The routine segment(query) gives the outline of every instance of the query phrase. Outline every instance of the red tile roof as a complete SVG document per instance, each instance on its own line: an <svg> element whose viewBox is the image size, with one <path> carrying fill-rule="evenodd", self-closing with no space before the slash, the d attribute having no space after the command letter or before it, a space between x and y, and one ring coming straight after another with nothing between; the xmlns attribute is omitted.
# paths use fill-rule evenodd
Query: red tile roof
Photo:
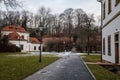
<svg viewBox="0 0 120 80"><path fill-rule="evenodd" d="M19 40L20 37L20 40L26 40L15 31L13 32L8 34L8 38L11 40Z"/></svg>
<svg viewBox="0 0 120 80"><path fill-rule="evenodd" d="M30 37L29 39L31 43L34 43L39 44L40 42L37 38L33 37Z"/></svg>
<svg viewBox="0 0 120 80"><path fill-rule="evenodd" d="M11 39L18 39L19 36L20 38L20 36L17 32L13 32L13 33L8 34L8 38Z"/></svg>
<svg viewBox="0 0 120 80"><path fill-rule="evenodd" d="M4 31L15 31L24 33L28 33L24 28L18 25L19 26L16 26L10 25L5 27L1 30Z"/></svg>

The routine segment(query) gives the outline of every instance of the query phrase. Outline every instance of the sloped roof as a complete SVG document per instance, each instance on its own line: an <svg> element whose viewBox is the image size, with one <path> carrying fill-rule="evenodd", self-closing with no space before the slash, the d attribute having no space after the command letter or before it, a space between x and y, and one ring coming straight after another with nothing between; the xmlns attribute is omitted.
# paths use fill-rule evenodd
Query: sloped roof
<svg viewBox="0 0 120 80"><path fill-rule="evenodd" d="M13 32L8 34L8 38L11 40L20 40L18 39L22 40L26 40L20 36L16 31Z"/></svg>
<svg viewBox="0 0 120 80"><path fill-rule="evenodd" d="M39 44L40 42L37 38L33 37L30 37L29 40L32 44L33 43Z"/></svg>
<svg viewBox="0 0 120 80"><path fill-rule="evenodd" d="M21 36L16 32L12 32L14 33L9 33L8 36L9 39L17 39Z"/></svg>
<svg viewBox="0 0 120 80"><path fill-rule="evenodd" d="M1 30L4 31L15 31L24 33L28 33L24 28L19 25L17 26L9 25L5 27Z"/></svg>

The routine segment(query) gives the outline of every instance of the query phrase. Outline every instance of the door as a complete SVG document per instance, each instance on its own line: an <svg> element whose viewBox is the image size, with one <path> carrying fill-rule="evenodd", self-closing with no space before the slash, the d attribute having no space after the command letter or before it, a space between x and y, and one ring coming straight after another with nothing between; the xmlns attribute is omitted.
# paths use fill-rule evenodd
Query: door
<svg viewBox="0 0 120 80"><path fill-rule="evenodd" d="M115 33L115 63L118 64L119 64L119 33Z"/></svg>
<svg viewBox="0 0 120 80"><path fill-rule="evenodd" d="M119 62L119 43L115 43L115 63L118 64Z"/></svg>

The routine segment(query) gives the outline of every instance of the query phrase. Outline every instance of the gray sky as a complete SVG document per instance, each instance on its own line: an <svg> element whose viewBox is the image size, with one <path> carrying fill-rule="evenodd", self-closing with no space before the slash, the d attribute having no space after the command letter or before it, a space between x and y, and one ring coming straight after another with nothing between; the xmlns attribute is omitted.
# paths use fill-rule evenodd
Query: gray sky
<svg viewBox="0 0 120 80"><path fill-rule="evenodd" d="M76 9L77 8L81 8L88 13L93 13L97 15L100 15L100 3L97 2L97 0L23 0L24 2L23 1L24 5L25 9L26 9L32 12L36 13L38 9L42 6L46 7L51 9L53 13L59 13L63 12L66 8L72 8Z"/></svg>
<svg viewBox="0 0 120 80"><path fill-rule="evenodd" d="M96 17L100 16L100 4L101 3L97 2L97 0L23 0L24 8L25 9L26 9L31 12L36 13L38 9L42 6L47 7L45 8L50 8L52 12L52 13L56 14L57 12L57 14L62 13L65 9L69 8L78 9L76 8L81 8L88 13L92 13L95 14L95 18L98 18Z"/></svg>

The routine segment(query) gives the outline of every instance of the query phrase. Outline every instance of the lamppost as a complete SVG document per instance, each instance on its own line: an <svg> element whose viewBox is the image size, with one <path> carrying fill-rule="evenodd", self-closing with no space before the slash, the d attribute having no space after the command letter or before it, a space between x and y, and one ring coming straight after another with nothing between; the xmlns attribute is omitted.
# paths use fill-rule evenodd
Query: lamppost
<svg viewBox="0 0 120 80"><path fill-rule="evenodd" d="M103 21L102 12L102 8L103 0L96 0L101 3L101 28L100 26L101 32L101 63L102 61L102 31Z"/></svg>
<svg viewBox="0 0 120 80"><path fill-rule="evenodd" d="M44 28L44 26L40 24L40 27L39 25L38 29L40 33L40 45L39 49L40 49L39 61L41 64L42 60L41 58L42 56L42 39Z"/></svg>

